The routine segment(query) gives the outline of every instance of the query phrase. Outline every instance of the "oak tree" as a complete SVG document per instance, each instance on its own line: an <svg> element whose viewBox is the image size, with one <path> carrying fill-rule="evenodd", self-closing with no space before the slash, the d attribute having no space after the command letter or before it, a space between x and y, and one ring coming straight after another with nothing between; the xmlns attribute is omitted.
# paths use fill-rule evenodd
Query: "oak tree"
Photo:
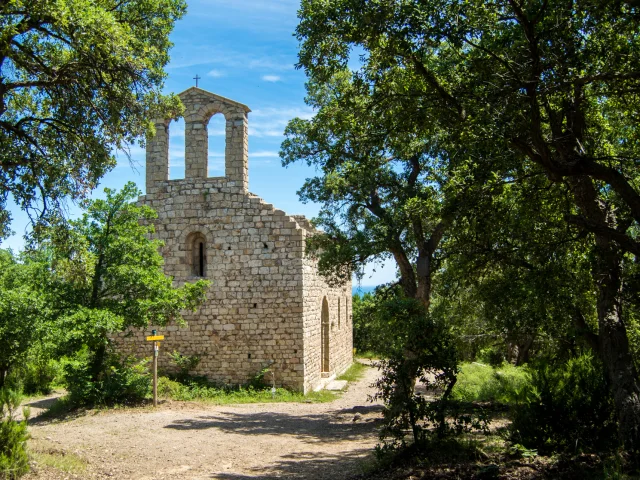
<svg viewBox="0 0 640 480"><path fill-rule="evenodd" d="M97 180L115 165L115 150L124 150L150 132L152 118L176 115L181 106L176 97L161 95L170 45L169 37L174 24L185 12L185 0L1 0L0 9L0 233L7 235L11 218L6 207L10 197L35 220L45 221L59 212L64 198L81 199L96 185Z"/></svg>

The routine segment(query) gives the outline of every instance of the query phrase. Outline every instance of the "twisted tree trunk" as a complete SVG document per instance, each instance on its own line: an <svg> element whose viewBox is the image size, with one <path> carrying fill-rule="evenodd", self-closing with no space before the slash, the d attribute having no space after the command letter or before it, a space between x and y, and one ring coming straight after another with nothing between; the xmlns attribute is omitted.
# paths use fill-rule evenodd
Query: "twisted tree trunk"
<svg viewBox="0 0 640 480"><path fill-rule="evenodd" d="M597 306L598 322L598 352L603 363L616 409L620 441L626 450L638 457L640 449L640 384L637 371L631 354L620 301L621 285L621 266L623 253L607 235L595 233L595 258L592 274L598 290ZM586 177L580 177L571 183L577 204L584 216L590 221L615 228L615 215L599 200L592 180Z"/></svg>

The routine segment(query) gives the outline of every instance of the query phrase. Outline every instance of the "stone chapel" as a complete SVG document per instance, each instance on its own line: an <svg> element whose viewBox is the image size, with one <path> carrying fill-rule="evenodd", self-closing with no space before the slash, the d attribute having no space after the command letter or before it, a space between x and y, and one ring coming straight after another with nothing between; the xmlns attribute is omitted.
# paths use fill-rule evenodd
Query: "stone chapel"
<svg viewBox="0 0 640 480"><path fill-rule="evenodd" d="M318 275L316 262L304 254L305 239L316 231L305 217L289 215L248 192L248 115L250 110L247 106L193 86L179 95L185 107L185 179L169 179L169 120L155 121L156 135L146 146L146 193L138 201L153 208L159 214L155 224L156 236L164 242L165 273L173 277L176 285L202 278L212 281L205 303L196 312L185 315L188 327L171 325L157 330L164 335L159 358L159 368L171 369L168 352L176 351L184 355L199 355L202 359L193 373L206 376L211 380L234 384L245 383L267 366L274 371L276 384L307 393L322 386L325 381L346 369L352 363L352 307L351 284L333 289ZM223 115L226 122L225 176L208 178L208 121L215 114ZM150 343L143 340L149 331L136 331L120 337L124 349L142 357L151 355Z"/></svg>

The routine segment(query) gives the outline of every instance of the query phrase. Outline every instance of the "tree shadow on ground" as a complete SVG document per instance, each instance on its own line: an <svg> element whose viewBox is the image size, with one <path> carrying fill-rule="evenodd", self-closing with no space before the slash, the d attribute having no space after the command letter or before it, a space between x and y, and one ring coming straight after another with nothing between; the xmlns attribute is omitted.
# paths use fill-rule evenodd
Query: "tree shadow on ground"
<svg viewBox="0 0 640 480"><path fill-rule="evenodd" d="M298 452L294 454L284 455L280 461L264 467L251 469L248 473L216 472L209 478L223 480L260 480L285 479L307 479L322 480L347 479L363 473L371 467L375 461L372 448L362 448L340 453L333 454L313 452Z"/></svg>
<svg viewBox="0 0 640 480"><path fill-rule="evenodd" d="M255 413L239 413L227 412L214 415L200 415L193 418L175 421L163 428L179 430L198 430L215 429L223 432L250 436L261 435L289 435L309 443L351 440L371 436L377 429L381 418L379 405L368 407L359 407L320 414L296 415L269 412Z"/></svg>

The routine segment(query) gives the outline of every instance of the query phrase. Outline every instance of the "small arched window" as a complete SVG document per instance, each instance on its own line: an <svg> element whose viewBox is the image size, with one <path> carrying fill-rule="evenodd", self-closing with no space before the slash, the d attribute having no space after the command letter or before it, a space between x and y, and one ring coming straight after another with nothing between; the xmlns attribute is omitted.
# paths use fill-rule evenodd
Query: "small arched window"
<svg viewBox="0 0 640 480"><path fill-rule="evenodd" d="M190 276L201 277L206 277L207 262L206 251L207 253L206 242L206 237L200 232L193 232L187 238L187 259Z"/></svg>

